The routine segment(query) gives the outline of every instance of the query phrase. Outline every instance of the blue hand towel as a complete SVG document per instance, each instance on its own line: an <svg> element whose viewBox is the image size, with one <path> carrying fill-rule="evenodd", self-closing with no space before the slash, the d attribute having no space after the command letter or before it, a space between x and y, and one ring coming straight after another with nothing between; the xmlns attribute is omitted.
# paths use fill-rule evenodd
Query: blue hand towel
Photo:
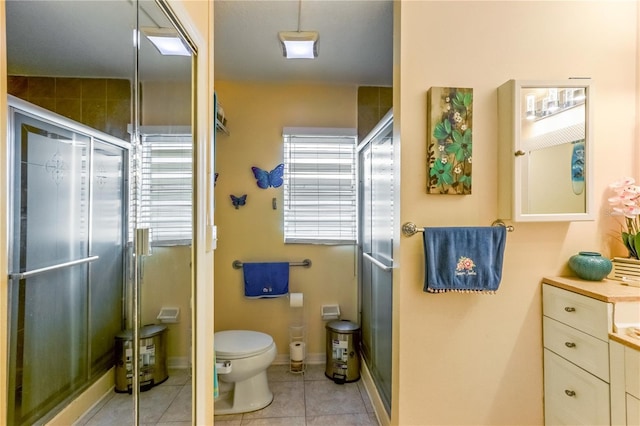
<svg viewBox="0 0 640 426"><path fill-rule="evenodd" d="M273 263L243 263L244 285L245 298L268 298L285 296L288 292L289 278L289 262L275 262Z"/></svg>
<svg viewBox="0 0 640 426"><path fill-rule="evenodd" d="M214 355L214 368L213 372L214 378L214 385L213 393L214 399L218 398L219 396L219 387L217 369L215 356L215 352Z"/></svg>
<svg viewBox="0 0 640 426"><path fill-rule="evenodd" d="M501 280L506 234L506 228L502 226L492 226L488 227L456 227L424 228L423 238L425 254L425 274L424 291L433 293L450 292L472 292L495 293L499 286Z"/></svg>

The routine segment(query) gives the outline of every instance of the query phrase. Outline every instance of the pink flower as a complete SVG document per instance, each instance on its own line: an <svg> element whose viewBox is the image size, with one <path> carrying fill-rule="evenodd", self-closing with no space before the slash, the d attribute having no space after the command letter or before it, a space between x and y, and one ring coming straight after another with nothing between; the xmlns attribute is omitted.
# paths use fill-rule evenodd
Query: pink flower
<svg viewBox="0 0 640 426"><path fill-rule="evenodd" d="M625 177L609 185L609 188L616 194L607 200L611 208L611 216L624 216L627 229L621 231L622 241L628 249L631 257L637 258L640 253L640 186L634 185L636 180L630 177Z"/></svg>

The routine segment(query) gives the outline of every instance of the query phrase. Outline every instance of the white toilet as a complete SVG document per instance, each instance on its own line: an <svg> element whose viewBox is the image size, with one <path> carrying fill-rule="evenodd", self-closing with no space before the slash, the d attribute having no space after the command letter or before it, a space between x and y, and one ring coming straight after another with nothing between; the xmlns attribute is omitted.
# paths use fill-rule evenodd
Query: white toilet
<svg viewBox="0 0 640 426"><path fill-rule="evenodd" d="M215 415L243 413L261 409L269 405L273 399L273 395L269 388L266 371L277 355L277 349L272 337L265 333L243 330L228 330L214 333L214 345L217 367L222 366L218 369L219 391L219 397L215 399Z"/></svg>

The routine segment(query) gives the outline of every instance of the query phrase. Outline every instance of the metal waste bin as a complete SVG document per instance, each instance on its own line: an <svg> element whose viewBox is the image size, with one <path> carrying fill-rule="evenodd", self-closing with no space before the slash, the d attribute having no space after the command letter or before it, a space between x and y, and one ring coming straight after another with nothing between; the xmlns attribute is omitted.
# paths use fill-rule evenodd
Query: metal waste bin
<svg viewBox="0 0 640 426"><path fill-rule="evenodd" d="M336 383L340 384L357 381L360 377L360 363L358 351L360 343L360 327L355 323L345 320L330 321L326 326L326 368L325 375Z"/></svg>
<svg viewBox="0 0 640 426"><path fill-rule="evenodd" d="M145 391L165 381L168 377L166 365L166 339L167 325L146 325L140 329L139 336L140 347L139 351L140 383L140 390ZM133 346L132 344L133 336L132 330L126 330L119 333L115 339L116 360L115 379L115 391L120 393L132 393Z"/></svg>

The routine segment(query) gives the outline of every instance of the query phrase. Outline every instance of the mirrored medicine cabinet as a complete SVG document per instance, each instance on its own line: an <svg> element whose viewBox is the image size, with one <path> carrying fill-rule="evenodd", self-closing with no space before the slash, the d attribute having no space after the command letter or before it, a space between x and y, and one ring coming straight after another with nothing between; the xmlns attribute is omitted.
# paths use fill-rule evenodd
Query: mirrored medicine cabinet
<svg viewBox="0 0 640 426"><path fill-rule="evenodd" d="M498 88L499 178L499 201L498 210L499 218L517 222L582 221L594 220L592 153L591 119L592 85L590 79L569 79L567 80L537 81L510 80Z"/></svg>

